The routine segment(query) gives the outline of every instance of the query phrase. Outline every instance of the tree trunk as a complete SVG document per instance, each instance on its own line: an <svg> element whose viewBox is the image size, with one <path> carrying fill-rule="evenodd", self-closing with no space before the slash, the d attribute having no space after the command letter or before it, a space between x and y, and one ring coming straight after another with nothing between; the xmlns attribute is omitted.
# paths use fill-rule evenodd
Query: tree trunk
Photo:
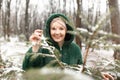
<svg viewBox="0 0 120 80"><path fill-rule="evenodd" d="M4 38L6 41L6 15L4 11L2 9L2 21L3 33Z"/></svg>
<svg viewBox="0 0 120 80"><path fill-rule="evenodd" d="M77 0L77 8L76 21L76 28L80 28L81 26L81 18L79 17L80 13L80 1L82 0ZM81 41L79 37L77 35L76 38L76 42L80 47L81 48L82 48L81 43Z"/></svg>
<svg viewBox="0 0 120 80"><path fill-rule="evenodd" d="M62 0L64 1L63 5L63 9L64 8L62 12L66 14L66 0Z"/></svg>
<svg viewBox="0 0 120 80"><path fill-rule="evenodd" d="M109 0L109 6L111 14L111 21L112 33L114 33L118 35L120 35L120 18L119 9L118 0ZM114 38L113 41L115 44L120 44L120 39L116 38ZM114 58L117 59L116 55L117 56L119 54L120 54L119 52L115 52L119 50L115 50L114 53Z"/></svg>
<svg viewBox="0 0 120 80"><path fill-rule="evenodd" d="M0 0L0 9L1 11L2 1L2 0Z"/></svg>
<svg viewBox="0 0 120 80"><path fill-rule="evenodd" d="M7 9L6 13L7 15L6 22L6 26L7 28L6 29L6 33L7 39L9 42L10 33L11 29L10 31L10 10L11 0L10 0L8 1L7 2Z"/></svg>
<svg viewBox="0 0 120 80"><path fill-rule="evenodd" d="M29 25L28 18L28 14L29 2L31 0L26 0L26 4L25 15L25 35L27 40L29 40Z"/></svg>

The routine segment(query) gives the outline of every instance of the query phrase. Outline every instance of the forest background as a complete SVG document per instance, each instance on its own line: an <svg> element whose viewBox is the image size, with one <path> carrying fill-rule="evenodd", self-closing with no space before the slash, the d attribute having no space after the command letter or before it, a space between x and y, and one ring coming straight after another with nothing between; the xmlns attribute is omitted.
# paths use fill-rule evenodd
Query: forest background
<svg viewBox="0 0 120 80"><path fill-rule="evenodd" d="M62 13L69 17L73 23L72 24L75 28L75 33L73 33L77 35L75 42L81 47L83 55L84 60L84 64L83 67L88 63L87 61L88 55L92 55L92 56L96 55L95 53L110 56L107 62L111 64L110 59L114 60L115 59L120 60L120 53L119 49L120 39L120 1L118 0L42 0L44 1L38 0L0 0L0 42L1 50L0 48L1 53L0 53L4 59L3 60L5 61L8 55L12 50L11 54L17 53L21 53L19 54L22 55L22 59L29 46L29 37L33 32L34 30L38 28L40 29L44 29L45 23L48 17L53 13ZM18 48L17 52L13 52L13 47ZM21 44L24 49L19 48L22 46L20 46ZM12 45L12 49L10 48L11 46ZM103 50L101 52L100 48L101 49ZM94 54L89 54L89 53L93 53ZM15 45L12 44L16 43Z"/></svg>

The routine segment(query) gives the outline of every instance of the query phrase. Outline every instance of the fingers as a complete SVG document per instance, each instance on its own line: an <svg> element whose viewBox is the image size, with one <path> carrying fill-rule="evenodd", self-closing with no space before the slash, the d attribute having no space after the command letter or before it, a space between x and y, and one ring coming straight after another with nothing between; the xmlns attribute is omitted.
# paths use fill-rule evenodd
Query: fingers
<svg viewBox="0 0 120 80"><path fill-rule="evenodd" d="M102 75L104 79L105 80L114 80L114 79L110 74L104 73Z"/></svg>
<svg viewBox="0 0 120 80"><path fill-rule="evenodd" d="M43 33L43 30L37 29L34 31L34 35L35 34L41 37Z"/></svg>
<svg viewBox="0 0 120 80"><path fill-rule="evenodd" d="M36 45L40 45L41 41L42 33L43 35L43 30L37 29L36 29L32 35L31 35L29 39L32 43Z"/></svg>
<svg viewBox="0 0 120 80"><path fill-rule="evenodd" d="M32 34L29 39L31 41L36 41L40 40L40 36L33 34Z"/></svg>

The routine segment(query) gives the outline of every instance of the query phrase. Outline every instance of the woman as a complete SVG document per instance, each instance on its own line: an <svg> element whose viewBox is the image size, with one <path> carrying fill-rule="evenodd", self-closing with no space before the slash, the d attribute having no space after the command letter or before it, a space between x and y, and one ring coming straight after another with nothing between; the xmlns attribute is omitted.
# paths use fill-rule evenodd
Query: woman
<svg viewBox="0 0 120 80"><path fill-rule="evenodd" d="M73 31L73 28L67 23L70 23L67 17L62 14L52 14L48 19L46 23L46 25L45 34L48 39L49 44L50 46L54 46L59 51L61 55L60 60L64 63L69 64L67 65L82 64L82 58L81 51L78 45L73 42L74 38L74 35L67 33L67 31ZM49 54L49 50L42 48L40 43L41 41L42 30L38 29L36 31L35 29L34 35L33 33L30 37L30 41L32 42L36 42L36 44L31 47L26 54L23 62L23 70L26 70L30 68L37 68L42 67L49 63L49 62L54 59L53 58L47 57L40 57L40 56L36 58L33 60L30 59L35 55L32 55L30 54L37 53Z"/></svg>

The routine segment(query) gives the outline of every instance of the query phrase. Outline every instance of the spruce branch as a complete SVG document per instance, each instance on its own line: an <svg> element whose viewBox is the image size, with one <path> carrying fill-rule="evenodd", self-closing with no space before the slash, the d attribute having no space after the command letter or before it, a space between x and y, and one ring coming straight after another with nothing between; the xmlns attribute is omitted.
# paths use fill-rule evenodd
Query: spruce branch
<svg viewBox="0 0 120 80"><path fill-rule="evenodd" d="M38 53L34 53L36 54L43 57L51 57L55 58L55 59L62 69L66 68L64 66L59 59L61 55L60 54L60 53L55 47L51 46L47 43L47 38L45 38L42 34L42 36L41 40L42 38L41 47L49 50L50 54Z"/></svg>
<svg viewBox="0 0 120 80"><path fill-rule="evenodd" d="M83 62L84 60L83 64L83 68L82 72L86 71L85 70L85 67L87 59L89 52L90 46L91 48L92 42L91 41L95 38L98 33L99 29L100 31L101 26L106 18L108 18L109 14L107 13L106 15L101 18L95 26L95 29L94 27L93 32L91 36L90 37L91 42L90 40L89 42L86 49L84 58Z"/></svg>

